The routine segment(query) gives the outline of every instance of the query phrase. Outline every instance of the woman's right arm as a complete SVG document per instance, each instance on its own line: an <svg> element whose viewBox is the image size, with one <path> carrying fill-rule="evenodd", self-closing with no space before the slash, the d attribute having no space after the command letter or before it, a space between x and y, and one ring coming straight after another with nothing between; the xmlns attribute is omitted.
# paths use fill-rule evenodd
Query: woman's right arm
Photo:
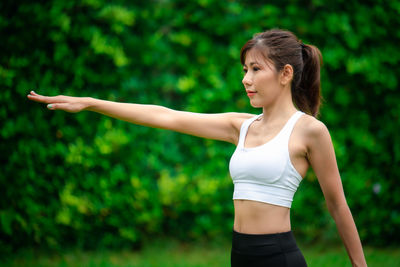
<svg viewBox="0 0 400 267"><path fill-rule="evenodd" d="M179 111L173 110L165 107L154 105L123 103L101 100L89 97L51 96L44 96L31 92L28 96L29 99L34 101L48 104L49 110L63 110L69 112L78 112L84 110L100 113L104 115L136 124L151 127L171 130L182 133L210 139L224 141L236 144L239 136L240 126L244 120L252 117L252 114L242 113L231 113L208 114Z"/></svg>

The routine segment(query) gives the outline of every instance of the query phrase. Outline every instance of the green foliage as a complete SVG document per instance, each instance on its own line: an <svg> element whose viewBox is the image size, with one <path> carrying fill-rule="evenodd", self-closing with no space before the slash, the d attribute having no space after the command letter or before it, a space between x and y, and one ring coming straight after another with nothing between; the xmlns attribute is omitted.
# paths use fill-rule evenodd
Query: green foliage
<svg viewBox="0 0 400 267"><path fill-rule="evenodd" d="M0 87L0 129L2 170L0 174L0 241L0 251L11 251L21 247L36 245L54 247L73 245L90 248L136 246L149 237L162 234L188 239L229 235L233 221L232 187L228 172L228 161L234 147L230 145L165 131L135 126L91 113L71 114L46 111L43 106L27 101L25 95L32 89L47 95L61 94L96 97L115 101L159 104L177 109L199 112L260 112L251 109L241 85L240 47L255 33L275 27L288 29L296 33L304 42L318 45L324 57L322 84L325 101L321 111L321 119L330 128L348 202L355 218L362 240L366 243L383 245L400 241L400 190L397 186L400 158L399 116L400 112L399 78L400 5L395 1L337 1L327 4L323 1L272 1L267 4L260 1L114 1L110 3L102 0L62 1L3 1L0 5ZM292 214L292 224L297 233L310 239L338 239L335 227L327 212L317 180L311 172L296 193Z"/></svg>

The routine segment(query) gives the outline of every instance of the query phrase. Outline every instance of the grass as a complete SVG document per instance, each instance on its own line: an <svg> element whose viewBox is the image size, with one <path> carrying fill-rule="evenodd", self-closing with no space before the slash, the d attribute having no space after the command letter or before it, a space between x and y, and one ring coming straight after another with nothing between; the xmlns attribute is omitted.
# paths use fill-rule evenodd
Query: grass
<svg viewBox="0 0 400 267"><path fill-rule="evenodd" d="M106 250L90 251L84 251L78 250L59 253L53 253L31 250L27 250L11 256L5 261L0 261L0 265L6 267L22 266L43 267L53 266L58 267L76 266L101 267L106 267L110 266L115 267L156 267L160 266L165 267L212 267L229 266L230 260L230 244L225 242L209 244L184 244L169 240L164 242L160 241L155 242L139 251L131 251L127 250L117 251ZM329 247L318 245L301 248L310 267L330 267L351 266L346 253L343 247ZM389 267L400 266L400 248L378 248L365 247L364 249L369 267Z"/></svg>
<svg viewBox="0 0 400 267"><path fill-rule="evenodd" d="M320 246L316 246L308 247L302 249L304 255L305 255L308 265L312 267L315 266L328 267L351 266L350 261L344 247L325 247L318 245ZM400 266L400 248L383 248L363 247L368 266L371 267L396 267Z"/></svg>

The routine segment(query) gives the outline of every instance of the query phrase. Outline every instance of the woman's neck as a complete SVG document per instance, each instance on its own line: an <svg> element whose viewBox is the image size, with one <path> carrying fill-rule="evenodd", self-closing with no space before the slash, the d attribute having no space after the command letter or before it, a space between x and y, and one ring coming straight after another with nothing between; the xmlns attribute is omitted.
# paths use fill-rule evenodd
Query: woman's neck
<svg viewBox="0 0 400 267"><path fill-rule="evenodd" d="M262 121L265 123L269 123L282 120L286 120L298 110L293 103L292 99L291 94L288 94L283 97L279 98L271 104L267 106L263 107L263 112Z"/></svg>

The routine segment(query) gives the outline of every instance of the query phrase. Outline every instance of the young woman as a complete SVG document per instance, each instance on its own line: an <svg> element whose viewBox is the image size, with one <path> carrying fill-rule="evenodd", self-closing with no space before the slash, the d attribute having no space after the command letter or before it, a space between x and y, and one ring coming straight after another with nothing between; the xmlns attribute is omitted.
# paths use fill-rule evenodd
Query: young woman
<svg viewBox="0 0 400 267"><path fill-rule="evenodd" d="M292 32L274 29L256 35L243 46L240 56L244 71L243 85L253 107L262 108L263 112L259 115L238 113L202 114L172 110L161 106L111 102L87 97L54 96L50 97L39 95L33 92L28 95L28 99L48 104L48 109L75 112L86 110L92 111L140 125L171 130L196 136L229 142L237 145L229 166L234 185L234 207L235 211L231 257L231 266L306 266L305 260L297 245L291 230L290 217L290 209L294 193L310 165L317 176L329 210L337 225L338 230L353 266L366 266L363 250L355 224L345 198L330 136L324 124L315 118L318 112L320 100L320 74L321 54L315 46L303 44Z"/></svg>

